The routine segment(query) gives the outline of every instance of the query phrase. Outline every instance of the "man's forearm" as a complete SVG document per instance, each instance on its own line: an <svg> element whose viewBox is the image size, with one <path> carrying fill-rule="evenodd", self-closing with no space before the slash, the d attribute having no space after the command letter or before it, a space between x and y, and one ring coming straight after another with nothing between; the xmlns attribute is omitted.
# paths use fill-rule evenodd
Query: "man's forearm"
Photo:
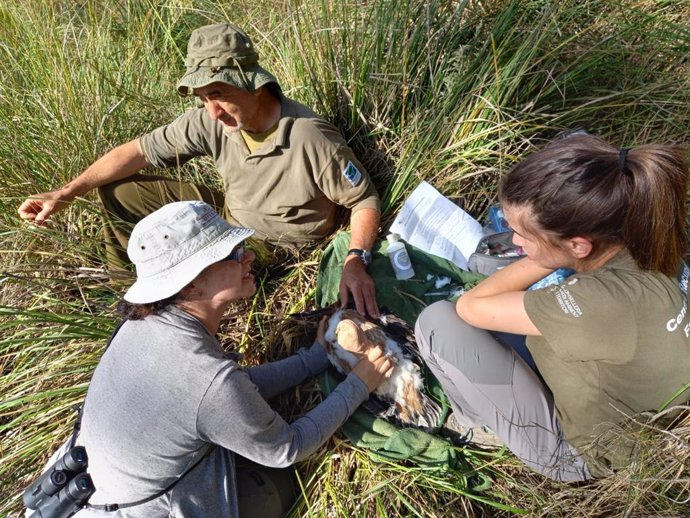
<svg viewBox="0 0 690 518"><path fill-rule="evenodd" d="M88 167L84 172L60 189L64 194L65 200L71 200L78 196L82 196L93 189L130 176L149 165L142 150L138 138L119 146L108 152Z"/></svg>
<svg viewBox="0 0 690 518"><path fill-rule="evenodd" d="M377 209L363 208L351 214L350 229L350 249L354 248L359 249L371 250L375 243L379 228L380 220L380 213Z"/></svg>

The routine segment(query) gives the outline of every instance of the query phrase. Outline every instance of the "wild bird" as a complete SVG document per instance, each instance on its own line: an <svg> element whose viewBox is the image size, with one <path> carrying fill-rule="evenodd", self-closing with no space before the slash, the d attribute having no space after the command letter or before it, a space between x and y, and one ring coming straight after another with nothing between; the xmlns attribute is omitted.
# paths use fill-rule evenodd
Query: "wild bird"
<svg viewBox="0 0 690 518"><path fill-rule="evenodd" d="M422 361L417 350L412 331L407 323L391 314L381 316L381 326L364 318L358 312L348 309L336 309L328 319L325 335L325 346L330 360L334 367L343 374L347 374L366 353L372 347L378 345L394 359L395 365L392 375L376 389L364 407L379 417L395 421L404 426L413 426L430 430L437 426L441 410L439 404L425 394L421 367Z"/></svg>

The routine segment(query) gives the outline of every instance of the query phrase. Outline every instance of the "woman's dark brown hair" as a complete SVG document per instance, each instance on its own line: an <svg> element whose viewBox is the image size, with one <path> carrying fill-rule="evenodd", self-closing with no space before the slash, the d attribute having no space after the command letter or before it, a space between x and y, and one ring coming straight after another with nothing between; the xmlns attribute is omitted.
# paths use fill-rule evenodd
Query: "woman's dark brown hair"
<svg viewBox="0 0 690 518"><path fill-rule="evenodd" d="M500 188L501 204L517 207L529 207L536 221L537 230L544 231L553 238L564 239L580 236L589 238L593 245L593 258L610 245L623 244L641 269L661 272L670 276L675 274L681 261L688 251L686 231L686 201L688 185L687 152L678 146L668 145L645 145L622 151L591 135L575 135L551 143L542 150L531 155L508 173Z"/></svg>
<svg viewBox="0 0 690 518"><path fill-rule="evenodd" d="M131 320L141 320L148 316L157 314L164 310L171 305L185 300L184 289L170 297L151 303L141 304L128 302L123 298L117 305L117 311L124 319Z"/></svg>

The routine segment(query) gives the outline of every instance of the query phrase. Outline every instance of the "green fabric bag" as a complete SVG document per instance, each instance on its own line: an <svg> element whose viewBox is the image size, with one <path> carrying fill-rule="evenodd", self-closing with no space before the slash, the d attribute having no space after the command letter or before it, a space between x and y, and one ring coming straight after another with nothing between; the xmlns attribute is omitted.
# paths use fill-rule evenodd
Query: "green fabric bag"
<svg viewBox="0 0 690 518"><path fill-rule="evenodd" d="M413 326L419 313L430 303L449 298L450 293L460 288L468 289L486 276L464 271L447 260L428 254L410 245L405 244L416 274L412 279L401 281L397 280L387 255L387 241L378 241L372 252L372 262L367 270L376 283L376 292L378 304ZM343 432L355 446L370 450L381 457L395 461L410 461L425 467L440 469L461 469L462 465L457 456L456 450L448 439L414 428L403 428L360 409L342 426ZM348 250L350 237L348 232L340 232L325 251L321 261L317 281L316 300L319 307L324 307L339 301L339 287L343 264ZM426 393L440 402L443 409L438 428L444 423L449 411L448 401L439 383L429 371L425 369ZM320 377L320 389L327 395L336 387L340 375L332 368ZM448 283L441 287L435 287L440 278L447 278Z"/></svg>

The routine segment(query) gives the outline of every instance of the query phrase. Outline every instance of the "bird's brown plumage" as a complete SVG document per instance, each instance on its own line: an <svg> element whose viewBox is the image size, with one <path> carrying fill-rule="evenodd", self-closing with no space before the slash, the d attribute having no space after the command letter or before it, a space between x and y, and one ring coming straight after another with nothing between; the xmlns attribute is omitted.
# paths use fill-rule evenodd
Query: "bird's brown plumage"
<svg viewBox="0 0 690 518"><path fill-rule="evenodd" d="M382 416L391 418L405 425L412 425L430 429L436 426L440 410L439 406L424 393L424 387L420 365L415 343L410 338L413 334L406 332L404 340L395 339L386 331L386 327L365 319L355 311L346 309L338 309L330 316L326 333L326 348L331 363L342 373L348 373L360 359L366 355L370 347L379 346L392 358L396 365L390 378L382 383L373 393L388 404L384 411L377 413Z"/></svg>

